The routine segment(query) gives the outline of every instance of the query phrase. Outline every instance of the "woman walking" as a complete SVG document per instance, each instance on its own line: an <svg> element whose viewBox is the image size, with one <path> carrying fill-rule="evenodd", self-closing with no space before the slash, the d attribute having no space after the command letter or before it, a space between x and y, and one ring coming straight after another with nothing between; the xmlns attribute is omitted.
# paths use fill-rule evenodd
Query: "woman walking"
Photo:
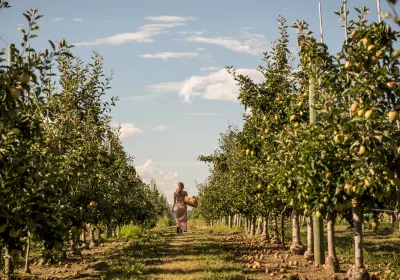
<svg viewBox="0 0 400 280"><path fill-rule="evenodd" d="M184 202L184 197L188 195L186 191L183 191L185 185L181 182L179 182L176 187L176 189L174 193L174 203L172 207L173 212L176 204L176 212L175 210L176 220L177 234L182 236L183 232L187 232L187 206Z"/></svg>

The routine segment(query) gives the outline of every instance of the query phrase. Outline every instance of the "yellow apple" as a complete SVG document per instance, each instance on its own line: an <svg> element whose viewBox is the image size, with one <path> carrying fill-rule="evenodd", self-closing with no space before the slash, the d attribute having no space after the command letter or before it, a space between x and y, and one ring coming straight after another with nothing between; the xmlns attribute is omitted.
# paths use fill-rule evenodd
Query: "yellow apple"
<svg viewBox="0 0 400 280"><path fill-rule="evenodd" d="M364 155L366 151L366 150L365 146L360 146L358 153L361 155Z"/></svg>
<svg viewBox="0 0 400 280"><path fill-rule="evenodd" d="M359 107L359 103L358 102L354 102L351 106L351 111L354 112L355 112L358 107Z"/></svg>
<svg viewBox="0 0 400 280"><path fill-rule="evenodd" d="M373 114L373 110L367 110L365 113L364 117L366 118L364 119L370 119L371 118Z"/></svg>
<svg viewBox="0 0 400 280"><path fill-rule="evenodd" d="M388 118L389 116L389 121L392 122L396 120L398 116L398 112L396 111L391 111L390 113L389 111Z"/></svg>

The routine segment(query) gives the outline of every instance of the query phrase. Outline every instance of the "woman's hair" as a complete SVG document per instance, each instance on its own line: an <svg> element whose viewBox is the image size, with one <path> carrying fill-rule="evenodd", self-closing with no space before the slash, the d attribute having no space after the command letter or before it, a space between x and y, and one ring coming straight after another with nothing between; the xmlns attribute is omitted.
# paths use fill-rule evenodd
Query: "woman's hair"
<svg viewBox="0 0 400 280"><path fill-rule="evenodd" d="M178 182L176 187L175 194L179 194L184 188L184 184L182 182Z"/></svg>

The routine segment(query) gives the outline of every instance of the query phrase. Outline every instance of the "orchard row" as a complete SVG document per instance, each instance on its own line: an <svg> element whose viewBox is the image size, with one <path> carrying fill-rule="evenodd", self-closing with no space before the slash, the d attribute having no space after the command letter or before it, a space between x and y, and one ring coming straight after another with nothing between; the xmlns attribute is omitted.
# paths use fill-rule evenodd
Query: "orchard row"
<svg viewBox="0 0 400 280"><path fill-rule="evenodd" d="M160 216L168 212L169 208L166 199L156 190L152 189L142 181L131 164L132 160L125 151L119 139L119 129L111 126L109 113L116 100L104 101L111 79L103 75L103 59L98 53L94 53L91 63L86 64L72 54L69 46L64 39L56 44L50 41L51 48L43 51L37 51L30 47L30 41L36 37L39 29L37 22L41 17L35 8L24 14L28 22L27 30L21 28L22 40L20 47L11 46L8 52L0 51L0 246L5 255L6 274L10 275L12 266L26 250L27 239L32 239L43 247L42 257L53 262L70 243L73 250L86 245L79 245L82 231L92 230L92 244L94 240L94 229L106 231L109 237L115 228L125 224L134 223L150 227L154 226ZM5 9L9 5L4 1L0 0L0 7Z"/></svg>
<svg viewBox="0 0 400 280"><path fill-rule="evenodd" d="M259 71L264 75L265 81L259 84L254 83L249 77L237 74L234 69L228 68L240 87L239 99L246 109L244 116L245 121L242 131L232 126L220 138L218 151L209 156L200 156L199 160L210 163L211 173L209 183L201 185L197 213L211 222L223 216L232 217L239 214L254 221L256 217L275 219L282 214L282 219L291 215L293 228L291 249L294 253L314 257L317 264L326 262L321 257L324 247L321 229L313 232L313 222L317 224L316 229L322 227L322 219L327 219L328 253L326 265L336 272L340 269L335 247L335 221L338 216L344 217L354 224L355 236L355 264L348 272L349 279L366 279L368 273L364 265L362 243L363 216L369 215L372 226L376 228L379 223L378 213L375 209L395 210L396 215L400 215L400 126L398 115L400 108L399 67L399 51L392 48L399 35L388 23L368 23L366 17L370 11L365 8L356 9L358 14L356 20L347 21L347 12L343 6L337 13L346 24L346 35L341 51L335 55L330 54L328 46L316 39L305 21L295 21L292 26L297 32L298 53L294 54L289 51L288 27L284 18L279 18L279 38L270 52L264 54L265 65L259 67ZM300 239L299 215L304 215L308 220L308 251ZM298 61L300 66L294 69L293 64ZM319 244L315 244L312 235Z"/></svg>

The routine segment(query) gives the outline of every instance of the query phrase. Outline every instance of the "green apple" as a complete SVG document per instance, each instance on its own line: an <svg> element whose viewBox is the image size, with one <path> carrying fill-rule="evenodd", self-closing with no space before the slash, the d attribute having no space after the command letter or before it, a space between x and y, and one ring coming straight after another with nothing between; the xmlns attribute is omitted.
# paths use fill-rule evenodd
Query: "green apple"
<svg viewBox="0 0 400 280"><path fill-rule="evenodd" d="M19 99L21 95L21 90L17 88L13 88L11 91L11 97L14 99Z"/></svg>
<svg viewBox="0 0 400 280"><path fill-rule="evenodd" d="M3 233L5 230L7 226L7 224L3 224L5 225L1 225L0 228L0 233Z"/></svg>
<svg viewBox="0 0 400 280"><path fill-rule="evenodd" d="M28 83L30 79L30 75L28 73L24 72L22 72L19 78L20 78L21 85L22 84L26 84Z"/></svg>
<svg viewBox="0 0 400 280"><path fill-rule="evenodd" d="M338 212L342 212L344 207L342 203L338 202L335 206L335 208Z"/></svg>
<svg viewBox="0 0 400 280"><path fill-rule="evenodd" d="M18 237L20 233L20 229L16 230L13 228L11 229L10 229L9 233L10 237L15 238L17 238Z"/></svg>

